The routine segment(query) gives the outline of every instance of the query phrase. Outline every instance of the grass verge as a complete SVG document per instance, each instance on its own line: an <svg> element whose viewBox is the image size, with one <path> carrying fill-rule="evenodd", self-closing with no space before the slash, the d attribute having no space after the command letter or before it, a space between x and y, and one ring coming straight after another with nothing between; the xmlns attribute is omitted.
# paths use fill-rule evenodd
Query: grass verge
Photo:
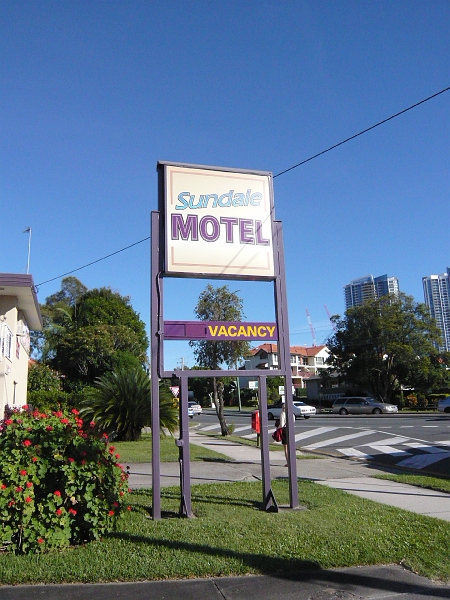
<svg viewBox="0 0 450 600"><path fill-rule="evenodd" d="M139 441L127 442L113 442L114 447L120 455L120 460L122 464L151 462L152 452L152 438L151 434L143 434ZM175 444L175 438L168 436L160 440L160 457L161 462L177 462L179 457L179 452L178 448ZM224 455L200 446L190 444L190 457L191 461L199 461L207 459L222 460L230 460Z"/></svg>
<svg viewBox="0 0 450 600"><path fill-rule="evenodd" d="M400 564L424 576L450 582L449 542L450 538L450 523L386 506L308 481L299 481L299 501L309 509L276 513L261 512L261 482L196 485L192 487L192 506L196 519L178 518L179 490L176 486L162 489L163 520L155 522L150 519L151 491L142 490L131 493L128 501L134 509L120 520L117 530L100 541L56 553L27 556L0 555L0 584L129 581L156 579L228 576L261 573L293 578L298 571L377 564ZM279 504L288 504L288 481L281 479L273 481L273 490Z"/></svg>
<svg viewBox="0 0 450 600"><path fill-rule="evenodd" d="M389 480L401 483L412 485L446 493L450 493L450 479L416 474L411 474L382 474L372 475L372 477Z"/></svg>

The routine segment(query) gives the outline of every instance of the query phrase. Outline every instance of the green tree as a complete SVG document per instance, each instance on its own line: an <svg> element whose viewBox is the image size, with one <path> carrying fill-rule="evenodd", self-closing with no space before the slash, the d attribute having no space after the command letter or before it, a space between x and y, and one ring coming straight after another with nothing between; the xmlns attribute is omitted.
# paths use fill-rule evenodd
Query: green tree
<svg viewBox="0 0 450 600"><path fill-rule="evenodd" d="M437 351L440 338L440 332L426 305L414 302L413 298L404 294L397 296L386 296L380 299L367 301L359 306L348 309L343 320L339 316L331 317L337 330L326 342L331 354L327 362L331 369L343 377L347 385L369 392L374 397L383 401L392 401L400 391L402 386L424 391L443 385L448 381L449 373L442 365L449 360Z"/></svg>
<svg viewBox="0 0 450 600"><path fill-rule="evenodd" d="M83 418L94 421L99 428L110 432L114 431L118 440L135 441L141 437L142 428L151 424L151 383L147 373L139 367L134 369L120 369L106 373L96 380L94 388L83 403L80 412ZM178 425L176 403L167 385L161 382L159 391L160 399L160 427L173 433Z"/></svg>
<svg viewBox="0 0 450 600"><path fill-rule="evenodd" d="M145 364L148 341L144 324L132 307L128 297L124 297L108 288L88 290L75 278L68 278L62 281L62 290L48 298L41 312L45 316L44 337L45 341L41 345L42 360L47 363L64 376L65 389L72 390L84 385L92 385L95 379L107 372L120 367L135 367Z"/></svg>
<svg viewBox="0 0 450 600"><path fill-rule="evenodd" d="M243 312L243 301L235 292L231 292L227 286L215 288L209 283L200 296L194 312L197 318L204 321L228 321L241 322L245 316ZM221 369L223 365L234 368L240 360L249 353L249 344L245 341L191 341L190 345L194 348L194 353L198 365L206 369L217 370ZM230 433L224 414L224 378L213 377L213 400L221 428L221 432L224 437Z"/></svg>

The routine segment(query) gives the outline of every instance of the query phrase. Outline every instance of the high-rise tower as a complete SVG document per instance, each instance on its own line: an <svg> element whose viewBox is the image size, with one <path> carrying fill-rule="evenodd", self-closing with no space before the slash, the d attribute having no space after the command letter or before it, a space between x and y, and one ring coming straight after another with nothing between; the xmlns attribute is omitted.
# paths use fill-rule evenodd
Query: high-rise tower
<svg viewBox="0 0 450 600"><path fill-rule="evenodd" d="M425 302L429 307L432 315L436 321L437 325L441 331L443 340L442 344L439 348L440 351L450 351L450 269L448 266L446 273L439 275L431 275L422 278L424 293L424 298Z"/></svg>
<svg viewBox="0 0 450 600"><path fill-rule="evenodd" d="M386 275L379 276L374 278L372 275L368 275L351 281L344 289L346 309L362 304L365 300L380 298L389 294L399 295L399 288L398 279L395 277L389 277Z"/></svg>

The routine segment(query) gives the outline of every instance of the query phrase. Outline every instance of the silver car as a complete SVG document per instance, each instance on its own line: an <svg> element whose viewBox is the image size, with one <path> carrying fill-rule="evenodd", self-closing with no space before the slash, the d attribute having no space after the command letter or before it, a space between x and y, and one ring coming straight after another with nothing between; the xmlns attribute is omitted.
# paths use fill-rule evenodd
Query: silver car
<svg viewBox="0 0 450 600"><path fill-rule="evenodd" d="M446 413L450 413L450 395L449 397L439 400L437 406L438 411Z"/></svg>
<svg viewBox="0 0 450 600"><path fill-rule="evenodd" d="M344 397L339 399L338 399L333 403L332 410L334 414L346 415L351 414L390 414L398 412L398 406L381 402L369 397Z"/></svg>

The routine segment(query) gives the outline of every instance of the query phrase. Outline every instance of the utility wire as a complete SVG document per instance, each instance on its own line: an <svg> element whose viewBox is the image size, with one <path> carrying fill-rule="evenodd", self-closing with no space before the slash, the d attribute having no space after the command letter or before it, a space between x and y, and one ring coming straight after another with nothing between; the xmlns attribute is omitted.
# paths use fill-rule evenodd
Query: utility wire
<svg viewBox="0 0 450 600"><path fill-rule="evenodd" d="M312 160L332 150L381 125L401 115L447 91L450 90L450 86L440 91L395 114L383 120L340 142L291 167L273 176L274 179Z"/></svg>
<svg viewBox="0 0 450 600"><path fill-rule="evenodd" d="M450 90L450 86L434 94L383 120L367 128L316 154L307 159L300 162L283 171L280 172L273 176L274 179L316 158L340 146L397 117L438 96L441 94ZM146 241L150 240L150 236L149 236L141 240L103 257L73 270L45 281L37 285L36 287L40 286L66 276L118 254L135 246Z"/></svg>
<svg viewBox="0 0 450 600"><path fill-rule="evenodd" d="M68 272L38 284L36 287L38 287L45 284L66 276L80 270L97 263L122 252L150 239L150 236L146 237L141 240L123 248L110 254L80 267Z"/></svg>

